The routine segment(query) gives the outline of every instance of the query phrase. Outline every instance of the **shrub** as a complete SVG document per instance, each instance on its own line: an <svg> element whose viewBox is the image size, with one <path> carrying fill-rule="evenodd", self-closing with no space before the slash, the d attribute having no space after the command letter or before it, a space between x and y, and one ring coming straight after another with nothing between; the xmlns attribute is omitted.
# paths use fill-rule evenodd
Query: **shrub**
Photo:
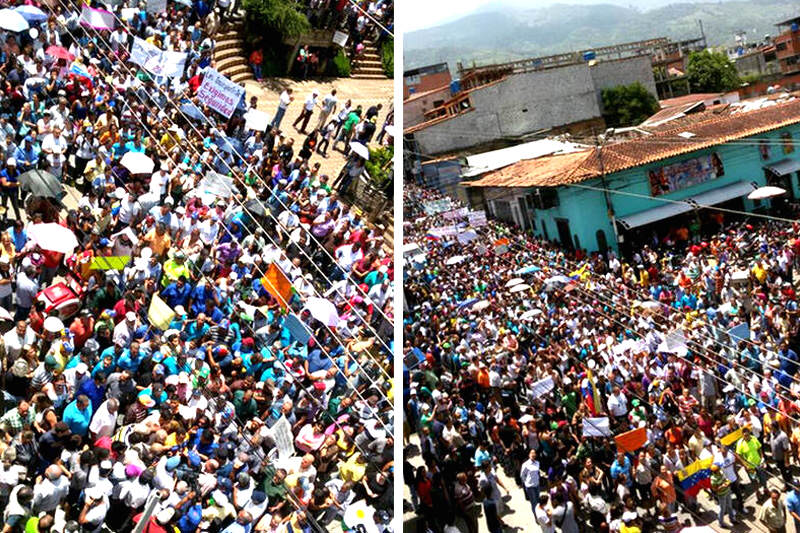
<svg viewBox="0 0 800 533"><path fill-rule="evenodd" d="M370 149L370 159L365 163L365 168L372 181L373 185L380 189L390 177L390 173L392 169L393 155L393 146L382 146L378 148Z"/></svg>
<svg viewBox="0 0 800 533"><path fill-rule="evenodd" d="M383 70L388 78L393 78L394 60L393 62L394 54L394 40L390 38L382 43L381 48L381 59Z"/></svg>
<svg viewBox="0 0 800 533"><path fill-rule="evenodd" d="M332 62L333 64L333 73L338 77L350 77L351 73L351 66L350 61L345 54L343 50L340 49L334 57Z"/></svg>

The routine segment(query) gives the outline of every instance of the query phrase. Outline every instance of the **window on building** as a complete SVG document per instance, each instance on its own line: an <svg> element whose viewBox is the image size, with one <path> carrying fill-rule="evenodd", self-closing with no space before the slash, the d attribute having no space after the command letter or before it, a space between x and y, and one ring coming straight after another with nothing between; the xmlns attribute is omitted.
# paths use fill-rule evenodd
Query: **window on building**
<svg viewBox="0 0 800 533"><path fill-rule="evenodd" d="M783 150L784 154L788 154L793 152L794 148L792 140L792 136L790 132L781 132L781 137L783 144Z"/></svg>
<svg viewBox="0 0 800 533"><path fill-rule="evenodd" d="M768 139L761 139L758 146L761 159L764 160L770 160L770 147Z"/></svg>
<svg viewBox="0 0 800 533"><path fill-rule="evenodd" d="M596 237L598 249L601 253L605 254L608 249L608 245L607 241L606 236L603 230L598 230L596 233Z"/></svg>
<svg viewBox="0 0 800 533"><path fill-rule="evenodd" d="M778 42L780 43L776 43L776 51L779 52L783 51L787 49L787 43L785 42Z"/></svg>

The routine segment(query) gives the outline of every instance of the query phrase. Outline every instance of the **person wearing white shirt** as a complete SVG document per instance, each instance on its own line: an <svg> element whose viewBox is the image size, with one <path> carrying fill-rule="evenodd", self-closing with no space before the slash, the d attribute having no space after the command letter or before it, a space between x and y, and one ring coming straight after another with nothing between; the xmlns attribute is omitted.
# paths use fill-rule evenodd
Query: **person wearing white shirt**
<svg viewBox="0 0 800 533"><path fill-rule="evenodd" d="M68 146L67 139L61 133L61 128L57 125L53 126L52 133L46 136L42 143L42 152L46 155L49 166L48 171L60 178L66 157L65 156Z"/></svg>
<svg viewBox="0 0 800 533"><path fill-rule="evenodd" d="M34 485L33 502L33 509L35 513L42 512L51 513L58 507L69 492L70 482L68 478L64 475L60 467L56 465L50 465L46 470L42 479Z"/></svg>
<svg viewBox="0 0 800 533"><path fill-rule="evenodd" d="M28 326L25 320L18 321L14 329L8 331L3 337L6 348L6 352L10 360L13 360L20 356L24 346L29 345L33 345L36 340L36 333Z"/></svg>
<svg viewBox="0 0 800 533"><path fill-rule="evenodd" d="M628 409L627 404L627 399L620 391L619 387L615 386L611 395L609 396L607 404L609 411L616 418L624 417L627 413Z"/></svg>
<svg viewBox="0 0 800 533"><path fill-rule="evenodd" d="M535 515L537 505L539 501L540 489L540 465L536 458L536 451L532 449L529 453L529 458L522 464L520 472L520 477L523 483L526 497L530 503L532 509Z"/></svg>
<svg viewBox="0 0 800 533"><path fill-rule="evenodd" d="M304 103L304 107L301 113L292 125L296 128L298 123L303 122L299 130L302 134L306 134L306 128L310 119L314 109L317 105L317 101L319 93L317 89L314 89Z"/></svg>
<svg viewBox="0 0 800 533"><path fill-rule="evenodd" d="M282 120L287 110L289 105L294 99L291 95L293 90L289 88L282 92L279 98L279 102L278 107L273 120L271 126L275 128L279 128Z"/></svg>

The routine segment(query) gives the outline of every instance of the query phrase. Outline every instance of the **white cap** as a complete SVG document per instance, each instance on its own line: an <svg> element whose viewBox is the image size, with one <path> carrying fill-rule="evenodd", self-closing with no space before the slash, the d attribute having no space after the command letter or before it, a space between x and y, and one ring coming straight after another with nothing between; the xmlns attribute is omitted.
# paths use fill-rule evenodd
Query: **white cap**
<svg viewBox="0 0 800 533"><path fill-rule="evenodd" d="M85 363L81 362L76 367L76 372L80 374L84 374L88 372L88 367Z"/></svg>
<svg viewBox="0 0 800 533"><path fill-rule="evenodd" d="M17 163L15 158L14 157L10 157L7 161L7 166L16 166Z"/></svg>
<svg viewBox="0 0 800 533"><path fill-rule="evenodd" d="M130 321L134 321L136 320L136 316L134 312L130 311L128 311L125 316L126 320Z"/></svg>
<svg viewBox="0 0 800 533"><path fill-rule="evenodd" d="M115 198L119 199L120 200L124 199L127 195L127 193L124 188L120 187L119 187L115 189L114 194Z"/></svg>

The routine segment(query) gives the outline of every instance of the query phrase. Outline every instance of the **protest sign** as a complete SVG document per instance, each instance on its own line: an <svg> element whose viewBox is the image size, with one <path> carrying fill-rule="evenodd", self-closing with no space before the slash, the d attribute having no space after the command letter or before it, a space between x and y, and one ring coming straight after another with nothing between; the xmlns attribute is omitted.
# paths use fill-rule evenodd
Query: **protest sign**
<svg viewBox="0 0 800 533"><path fill-rule="evenodd" d="M90 268L92 270L123 270L130 260L130 256L96 256L91 259Z"/></svg>
<svg viewBox="0 0 800 533"><path fill-rule="evenodd" d="M478 211L469 212L467 216L470 226L476 227L485 226L487 222L486 217L485 211L480 210Z"/></svg>
<svg viewBox="0 0 800 533"><path fill-rule="evenodd" d="M732 343L737 345L740 340L750 340L750 331L748 323L743 323L728 330L728 334Z"/></svg>
<svg viewBox="0 0 800 533"><path fill-rule="evenodd" d="M282 416L270 429L271 435L278 451L279 458L284 459L291 457L295 451L291 426L285 416Z"/></svg>
<svg viewBox="0 0 800 533"><path fill-rule="evenodd" d="M290 334L294 340L302 344L307 344L311 336L305 325L294 315L289 315L285 317L284 326L288 329Z"/></svg>
<svg viewBox="0 0 800 533"><path fill-rule="evenodd" d="M586 437L593 437L591 436L604 437L611 436L609 417L588 417L583 419L583 436Z"/></svg>
<svg viewBox="0 0 800 533"><path fill-rule="evenodd" d="M115 16L113 13L103 9L92 8L87 5L84 5L79 18L79 23L81 26L90 27L97 30L113 30L115 26Z"/></svg>
<svg viewBox="0 0 800 533"><path fill-rule="evenodd" d="M161 52L157 47L138 37L134 37L131 47L129 61L130 61L144 68L145 66L152 58L160 56Z"/></svg>
<svg viewBox="0 0 800 533"><path fill-rule="evenodd" d="M233 187L233 179L213 171L208 171L204 177L198 184L196 188L199 192L227 198L232 195Z"/></svg>
<svg viewBox="0 0 800 533"><path fill-rule="evenodd" d="M251 109L244 115L245 119L245 127L250 130L263 132L267 130L271 121L270 115L263 111Z"/></svg>
<svg viewBox="0 0 800 533"><path fill-rule="evenodd" d="M457 209L445 212L442 215L444 219L449 220L454 220L460 218L466 217L469 213L468 208L464 207L464 208Z"/></svg>
<svg viewBox="0 0 800 533"><path fill-rule="evenodd" d="M164 330L168 329L169 325L176 315L172 308L157 295L159 294L154 294L151 301L148 311L148 320L152 326L158 329Z"/></svg>
<svg viewBox="0 0 800 533"><path fill-rule="evenodd" d="M167 0L147 0L146 7L146 13L151 14L158 14L166 12Z"/></svg>
<svg viewBox="0 0 800 533"><path fill-rule="evenodd" d="M336 30L332 38L332 42L344 48L348 40L349 36L348 34L340 31Z"/></svg>
<svg viewBox="0 0 800 533"><path fill-rule="evenodd" d="M535 399L540 397L550 392L554 387L554 383L553 378L549 376L545 378L536 382L532 386L531 397Z"/></svg>
<svg viewBox="0 0 800 533"><path fill-rule="evenodd" d="M187 57L186 53L170 51L159 51L159 55L150 57L143 67L156 76L175 77L182 75Z"/></svg>
<svg viewBox="0 0 800 533"><path fill-rule="evenodd" d="M457 237L458 242L462 244L466 244L470 242L478 237L477 233L471 230L468 230L458 234Z"/></svg>
<svg viewBox="0 0 800 533"><path fill-rule="evenodd" d="M646 428L642 427L617 435L615 439L618 449L630 453L640 448L647 442L647 437Z"/></svg>
<svg viewBox="0 0 800 533"><path fill-rule="evenodd" d="M227 118L230 118L238 105L245 92L245 88L227 79L224 75L213 69L206 69L202 83L199 88L197 94L198 100Z"/></svg>

